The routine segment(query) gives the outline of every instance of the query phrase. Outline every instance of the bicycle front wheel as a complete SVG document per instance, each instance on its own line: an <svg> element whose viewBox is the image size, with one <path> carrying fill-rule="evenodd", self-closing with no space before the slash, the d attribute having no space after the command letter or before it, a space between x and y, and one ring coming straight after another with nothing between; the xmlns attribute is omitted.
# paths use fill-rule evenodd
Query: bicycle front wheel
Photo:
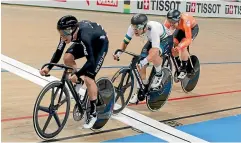
<svg viewBox="0 0 241 143"><path fill-rule="evenodd" d="M44 140L53 138L59 134L65 125L67 121L69 115L70 109L70 97L68 91L60 81L53 81L46 85L42 90L37 98L37 99L34 106L33 116L33 120L34 128L38 136ZM52 117L54 120L51 121ZM64 107L65 105L65 108L61 108Z"/></svg>
<svg viewBox="0 0 241 143"><path fill-rule="evenodd" d="M113 114L117 114L121 112L128 104L132 94L134 87L134 77L132 72L130 68L129 68L123 67L125 68L122 68L118 71L116 73L112 78L112 80L111 80L115 89L115 104L113 112Z"/></svg>

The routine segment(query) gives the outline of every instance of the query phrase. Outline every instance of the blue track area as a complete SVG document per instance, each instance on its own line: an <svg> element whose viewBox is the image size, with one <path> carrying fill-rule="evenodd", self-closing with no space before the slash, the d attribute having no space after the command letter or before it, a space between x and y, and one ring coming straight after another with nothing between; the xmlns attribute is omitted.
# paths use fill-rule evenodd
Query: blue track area
<svg viewBox="0 0 241 143"><path fill-rule="evenodd" d="M141 135L130 136L122 138L112 140L104 141L107 142L167 142L165 141L160 139L148 134L139 134Z"/></svg>
<svg viewBox="0 0 241 143"><path fill-rule="evenodd" d="M213 120L187 125L177 127L177 129L197 137L205 140L209 142L241 142L241 113L240 115L232 116ZM145 133L141 134L112 140L104 141L107 142L167 142L165 141Z"/></svg>

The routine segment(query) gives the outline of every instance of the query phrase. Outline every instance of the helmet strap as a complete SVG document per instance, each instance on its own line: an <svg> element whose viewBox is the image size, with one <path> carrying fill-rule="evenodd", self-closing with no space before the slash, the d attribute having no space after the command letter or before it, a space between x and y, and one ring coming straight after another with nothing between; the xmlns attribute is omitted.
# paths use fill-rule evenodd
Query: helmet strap
<svg viewBox="0 0 241 143"><path fill-rule="evenodd" d="M79 32L77 32L79 28L77 28L79 27L75 28L71 34L71 41L78 39L77 38L77 33Z"/></svg>
<svg viewBox="0 0 241 143"><path fill-rule="evenodd" d="M142 30L143 30L142 34L145 34L145 31L146 25L145 25Z"/></svg>

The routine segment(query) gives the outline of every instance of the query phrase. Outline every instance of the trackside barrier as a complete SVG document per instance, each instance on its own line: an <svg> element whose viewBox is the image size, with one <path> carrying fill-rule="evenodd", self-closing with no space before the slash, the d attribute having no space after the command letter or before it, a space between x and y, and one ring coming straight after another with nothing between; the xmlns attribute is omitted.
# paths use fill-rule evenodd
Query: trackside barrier
<svg viewBox="0 0 241 143"><path fill-rule="evenodd" d="M209 1L207 0L183 1L184 0L77 0L42 0L38 1L33 0L29 1L11 0L4 0L0 3L9 4L25 5L32 6L51 7L60 8L77 9L81 10L102 11L108 12L125 13L142 13L156 15L166 15L169 10L177 9L182 12L186 12L191 14L197 17L207 17L230 18L241 18L241 2L232 2L216 0Z"/></svg>

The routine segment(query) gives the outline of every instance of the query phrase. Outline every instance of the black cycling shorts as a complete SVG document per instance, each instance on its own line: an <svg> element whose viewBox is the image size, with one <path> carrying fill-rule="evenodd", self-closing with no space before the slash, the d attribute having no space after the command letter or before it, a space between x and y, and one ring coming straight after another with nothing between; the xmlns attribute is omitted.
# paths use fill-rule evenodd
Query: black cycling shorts
<svg viewBox="0 0 241 143"><path fill-rule="evenodd" d="M161 40L160 45L160 47L157 47L162 51L161 55L163 55L171 52L171 50L173 46L173 36L171 35L165 38L166 39ZM143 57L147 57L149 53L148 53L149 51L152 47L152 43L149 41L147 41L147 42L144 46L141 52L141 56Z"/></svg>
<svg viewBox="0 0 241 143"><path fill-rule="evenodd" d="M185 38L185 32L179 29L178 29L174 31L173 35L174 39L175 37L180 43L182 39ZM199 30L199 27L197 23L192 29L192 40L194 40L198 34Z"/></svg>
<svg viewBox="0 0 241 143"><path fill-rule="evenodd" d="M103 64L104 60L105 57L108 51L108 49L109 43L108 38L106 38L102 40L97 41L99 42L94 43L93 48L93 52L95 59L95 68L94 70L95 72L91 74L88 74L87 71L84 75L89 77L93 79L95 79L96 76ZM69 53L73 55L74 56L74 60L85 57L84 50L83 51L84 47L83 48L82 44L77 43L74 43L67 49L66 53Z"/></svg>

